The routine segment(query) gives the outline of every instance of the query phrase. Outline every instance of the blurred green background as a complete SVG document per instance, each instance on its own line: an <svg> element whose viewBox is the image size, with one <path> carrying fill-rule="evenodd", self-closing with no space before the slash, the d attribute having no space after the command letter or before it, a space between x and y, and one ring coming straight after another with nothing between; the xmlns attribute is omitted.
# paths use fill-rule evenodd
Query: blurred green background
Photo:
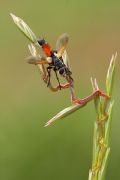
<svg viewBox="0 0 120 180"><path fill-rule="evenodd" d="M40 78L39 73L35 67L27 64L24 58L28 56L29 52L27 48L28 41L17 29L13 23L9 14L11 12L25 20L29 25L38 37L43 35L54 48L58 36L64 32L66 32L70 35L70 39L68 49L77 95L82 98L90 94L92 90L90 81L90 77L96 77L99 83L100 89L105 90L105 79L108 66L112 53L118 52L117 66L114 93L115 103L112 128L111 146L111 150L106 177L106 180L120 179L120 143L119 139L120 135L120 85L120 64L119 60L120 44L120 1L114 0L105 1L85 0L45 0L47 1L37 0L32 1L26 0L17 1L11 0L1 0L0 5L0 54L1 58L0 65L0 152L0 180L60 180L86 180L88 177L88 171L91 166L92 154L92 148L93 126L96 116L94 108L94 103L92 102L82 109L68 117L55 123L55 124L47 128L43 127L46 121L64 108L70 105L69 91L67 90L56 93L51 93Z"/></svg>

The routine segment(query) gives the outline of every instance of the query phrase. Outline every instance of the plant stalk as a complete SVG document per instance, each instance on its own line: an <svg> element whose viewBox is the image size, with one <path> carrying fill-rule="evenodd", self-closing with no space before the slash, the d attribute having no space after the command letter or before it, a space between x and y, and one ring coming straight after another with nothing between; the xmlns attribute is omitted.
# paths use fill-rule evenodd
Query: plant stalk
<svg viewBox="0 0 120 180"><path fill-rule="evenodd" d="M105 175L108 158L110 150L110 134L112 115L112 111L114 103L113 102L112 97L112 93L114 81L115 67L115 62L117 55L118 54L114 55L113 55L109 66L107 75L106 80L106 87L107 95L111 98L106 98L103 100L99 95L95 97L94 101L95 105L96 112L97 116L96 120L94 124L93 146L93 152L92 167L89 172L89 176L88 180L103 180L105 179ZM98 87L96 80L94 82L92 81L93 90L97 89Z"/></svg>

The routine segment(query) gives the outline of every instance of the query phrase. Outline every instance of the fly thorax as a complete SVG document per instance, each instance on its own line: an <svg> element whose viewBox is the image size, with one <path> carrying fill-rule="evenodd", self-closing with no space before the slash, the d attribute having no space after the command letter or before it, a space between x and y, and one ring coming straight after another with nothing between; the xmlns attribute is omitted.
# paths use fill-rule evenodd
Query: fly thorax
<svg viewBox="0 0 120 180"><path fill-rule="evenodd" d="M56 68L58 70L64 66L63 62L56 56L54 56L52 57L53 63L53 64Z"/></svg>

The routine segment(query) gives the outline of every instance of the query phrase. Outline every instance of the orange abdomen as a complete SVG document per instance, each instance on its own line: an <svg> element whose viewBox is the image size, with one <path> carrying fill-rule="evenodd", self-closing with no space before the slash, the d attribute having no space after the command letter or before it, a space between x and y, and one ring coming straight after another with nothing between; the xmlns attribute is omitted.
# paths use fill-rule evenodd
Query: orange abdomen
<svg viewBox="0 0 120 180"><path fill-rule="evenodd" d="M42 45L42 48L45 53L47 56L51 56L52 54L52 48L48 45L50 44L46 43Z"/></svg>

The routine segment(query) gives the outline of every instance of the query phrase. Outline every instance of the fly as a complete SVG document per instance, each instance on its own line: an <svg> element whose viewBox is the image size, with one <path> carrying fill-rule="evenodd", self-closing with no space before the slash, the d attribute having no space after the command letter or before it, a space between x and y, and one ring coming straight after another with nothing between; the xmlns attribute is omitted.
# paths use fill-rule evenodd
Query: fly
<svg viewBox="0 0 120 180"><path fill-rule="evenodd" d="M51 85L50 84L51 72L52 69L55 73L58 83L61 90L61 86L58 75L57 71L59 74L68 80L68 79L72 81L73 81L73 78L71 77L72 73L68 65L64 60L64 54L66 50L66 48L68 41L68 35L66 34L62 34L64 35L61 35L57 42L57 50L53 50L46 40L44 39L40 39L36 42L42 47L44 54L45 52L46 58L42 58L38 60L30 59L29 59L28 63L31 64L36 64L34 65L41 64L48 64L47 68L48 78L47 86Z"/></svg>

